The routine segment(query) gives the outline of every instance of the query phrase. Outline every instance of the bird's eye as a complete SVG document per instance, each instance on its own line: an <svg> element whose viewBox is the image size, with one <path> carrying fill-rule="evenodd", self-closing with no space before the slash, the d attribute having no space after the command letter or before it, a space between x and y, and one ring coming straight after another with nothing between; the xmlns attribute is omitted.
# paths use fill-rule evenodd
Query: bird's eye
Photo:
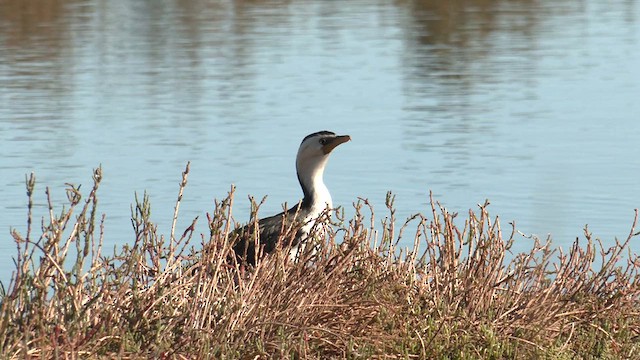
<svg viewBox="0 0 640 360"><path fill-rule="evenodd" d="M319 140L321 141L319 141L321 145L325 145L327 143L327 139L325 138L321 139Z"/></svg>

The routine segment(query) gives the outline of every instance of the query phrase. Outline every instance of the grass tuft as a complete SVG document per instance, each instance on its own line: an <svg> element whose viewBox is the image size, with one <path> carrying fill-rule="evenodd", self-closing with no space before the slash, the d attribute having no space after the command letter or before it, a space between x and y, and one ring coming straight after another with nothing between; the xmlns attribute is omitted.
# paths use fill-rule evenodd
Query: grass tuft
<svg viewBox="0 0 640 360"><path fill-rule="evenodd" d="M170 236L161 235L151 218L151 206L146 194L132 206L133 241L109 255L103 250L104 216L98 216L98 190L103 175L100 167L93 172L93 186L86 196L75 186L67 183L67 203L57 210L46 189L49 217L41 221L40 236L35 238L31 216L36 177L27 176L28 213L26 233L10 230L16 246L15 271L0 299L0 354L3 358L24 357L59 358L63 357L194 358L411 358L488 359L527 358L570 359L631 358L640 351L640 259L630 251L629 243L640 234L635 231L637 212L628 237L607 248L585 228L585 238L564 251L536 238L529 252L512 253L516 229L503 233L499 220L489 216L486 203L469 212L462 227L456 225L455 217L431 198L428 216L416 215L398 227L391 193L387 197L388 215L379 225L366 198L355 202L356 216L333 227L325 239L316 239L316 252L305 253L294 263L285 248L265 257L252 270L231 261L235 223L232 213L234 197L233 187L226 198L217 202L207 219L211 234L194 238L198 217L183 231L176 229L180 203L189 172L188 163L181 181ZM401 250L400 241L414 246Z"/></svg>

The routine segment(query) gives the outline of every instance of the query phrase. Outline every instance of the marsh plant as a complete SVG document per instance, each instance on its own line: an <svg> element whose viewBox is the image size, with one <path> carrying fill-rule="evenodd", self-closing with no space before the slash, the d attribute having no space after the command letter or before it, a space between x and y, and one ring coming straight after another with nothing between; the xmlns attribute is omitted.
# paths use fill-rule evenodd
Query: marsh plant
<svg viewBox="0 0 640 360"><path fill-rule="evenodd" d="M378 222L366 198L355 201L355 217L334 225L326 238L316 239L316 251L303 254L294 262L284 248L264 257L252 268L237 262L232 254L233 230L242 224L233 218L234 189L207 214L208 234L196 234L197 217L185 230L176 228L182 194L190 171L187 163L180 186L170 235L160 235L152 219L148 197L136 198L132 210L133 235L130 243L108 254L103 248L105 217L98 212L98 190L103 175L100 167L93 172L93 187L83 194L74 184L66 188L68 202L61 208L54 204L47 188L48 218L33 220L34 176L26 178L28 217L25 231L10 230L16 248L14 273L1 294L0 353L3 358L251 358L449 358L454 359L499 358L632 358L640 355L640 260L628 246L636 237L637 210L629 236L607 248L589 233L566 250L554 248L549 240L532 239L529 252L512 253L515 238L522 238L512 226L505 232L497 218L491 218L484 203L461 219L431 199L428 211L399 224L395 217L392 194L388 194L384 220ZM260 206L254 203L254 217ZM414 244L402 249L399 244Z"/></svg>

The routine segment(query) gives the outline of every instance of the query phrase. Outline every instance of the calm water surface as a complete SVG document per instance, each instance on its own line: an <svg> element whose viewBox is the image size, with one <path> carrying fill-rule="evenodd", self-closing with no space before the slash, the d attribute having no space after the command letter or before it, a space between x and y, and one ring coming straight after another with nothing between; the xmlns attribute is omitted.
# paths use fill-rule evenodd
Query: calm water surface
<svg viewBox="0 0 640 360"><path fill-rule="evenodd" d="M463 1L200 1L0 0L0 280L8 279L15 247L8 232L12 226L24 233L26 226L25 173L36 172L36 216L46 213L44 187L49 186L60 207L66 182L91 186L91 169L101 164L105 175L100 193L100 210L106 214L105 240L107 247L134 241L129 218L134 193L148 191L161 232L168 233L182 169L191 160L191 173L182 208L180 227L185 228L194 216L201 216L198 232L207 233L203 214L236 183L237 188L236 217L245 221L250 210L246 195L269 196L262 214L280 211L283 202L296 202L301 195L295 175L294 157L301 138L322 128L352 135L353 140L335 152L325 175L336 205L350 206L359 196L371 199L381 218L386 190L396 193L399 218L426 211L429 190L451 211L463 213L490 198L492 212L506 223L515 219L519 231L544 237L550 233L557 245L568 246L588 223L594 234L609 242L628 234L635 208L640 207L640 9L637 1L517 1L485 0ZM523 237L517 245L526 250L531 241Z"/></svg>

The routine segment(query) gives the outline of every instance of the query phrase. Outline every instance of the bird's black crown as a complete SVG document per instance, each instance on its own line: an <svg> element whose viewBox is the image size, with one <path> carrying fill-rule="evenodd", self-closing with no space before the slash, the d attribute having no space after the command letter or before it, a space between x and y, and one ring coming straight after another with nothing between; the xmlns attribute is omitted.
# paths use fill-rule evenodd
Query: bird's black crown
<svg viewBox="0 0 640 360"><path fill-rule="evenodd" d="M330 136L335 136L336 134L330 131L329 131L323 130L325 131L320 131L307 135L302 141L303 144L309 138L321 135Z"/></svg>

